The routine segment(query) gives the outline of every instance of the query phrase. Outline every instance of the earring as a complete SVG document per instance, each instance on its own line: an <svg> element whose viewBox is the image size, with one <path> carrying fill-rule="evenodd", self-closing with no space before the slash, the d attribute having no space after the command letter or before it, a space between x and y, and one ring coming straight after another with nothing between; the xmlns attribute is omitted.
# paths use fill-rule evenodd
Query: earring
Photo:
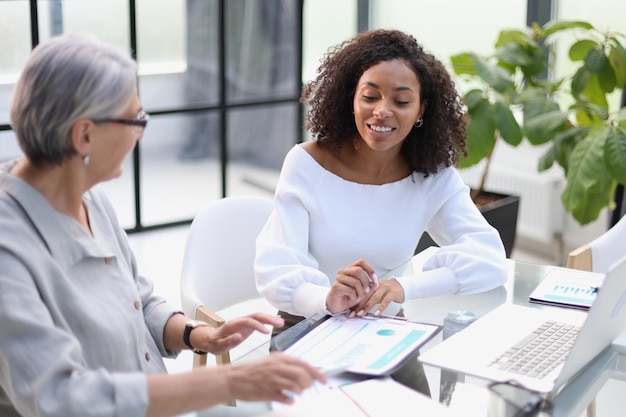
<svg viewBox="0 0 626 417"><path fill-rule="evenodd" d="M421 117L419 120L414 123L414 125L416 128L420 128L423 124L423 120Z"/></svg>
<svg viewBox="0 0 626 417"><path fill-rule="evenodd" d="M83 160L84 165L89 165L90 161L90 158L88 154L82 157L82 162Z"/></svg>

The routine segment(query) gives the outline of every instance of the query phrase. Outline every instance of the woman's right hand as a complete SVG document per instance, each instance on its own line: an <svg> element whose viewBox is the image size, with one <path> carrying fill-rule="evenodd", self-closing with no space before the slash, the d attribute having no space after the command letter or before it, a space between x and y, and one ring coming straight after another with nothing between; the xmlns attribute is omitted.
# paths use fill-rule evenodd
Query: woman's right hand
<svg viewBox="0 0 626 417"><path fill-rule="evenodd" d="M326 309L333 314L338 314L360 303L367 295L378 287L378 281L373 267L365 259L361 259L338 271L335 280L332 285L326 299Z"/></svg>
<svg viewBox="0 0 626 417"><path fill-rule="evenodd" d="M300 359L278 352L273 352L268 357L258 360L231 365L226 372L227 384L231 398L246 401L275 401L292 405L294 401L292 394L300 394L316 381L323 383L327 382L326 376L317 368Z"/></svg>

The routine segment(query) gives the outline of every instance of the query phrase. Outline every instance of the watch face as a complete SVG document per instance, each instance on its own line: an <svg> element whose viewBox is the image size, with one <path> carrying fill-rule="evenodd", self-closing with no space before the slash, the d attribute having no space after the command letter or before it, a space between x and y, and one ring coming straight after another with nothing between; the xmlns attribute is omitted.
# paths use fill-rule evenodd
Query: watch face
<svg viewBox="0 0 626 417"><path fill-rule="evenodd" d="M197 320L191 320L186 323L186 326L189 327L194 328L200 326L209 326L209 324L205 322Z"/></svg>

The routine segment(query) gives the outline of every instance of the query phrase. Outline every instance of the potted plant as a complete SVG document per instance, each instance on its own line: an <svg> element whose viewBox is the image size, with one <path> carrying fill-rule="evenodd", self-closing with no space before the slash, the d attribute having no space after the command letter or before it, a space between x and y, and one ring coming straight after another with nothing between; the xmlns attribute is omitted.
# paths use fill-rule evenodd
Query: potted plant
<svg viewBox="0 0 626 417"><path fill-rule="evenodd" d="M626 86L626 50L621 43L625 38L622 34L600 31L584 20L565 22L550 22L543 26L534 25L528 28L501 31L495 44L494 54L484 57L472 52L464 52L450 57L454 72L470 87L463 97L470 119L467 133L468 157L460 162L460 168L465 168L486 160L481 182L473 193L482 193L487 176L492 154L497 142L502 141L517 147L525 137L533 145L547 144L547 151L539 160L538 171L547 170L556 163L563 168L566 185L561 197L564 208L580 225L596 220L602 208L612 206L614 193L618 184L626 184L626 109L611 109L607 95ZM572 73L554 78L551 68L556 52L556 44L566 32L575 36L566 49L574 69Z"/></svg>

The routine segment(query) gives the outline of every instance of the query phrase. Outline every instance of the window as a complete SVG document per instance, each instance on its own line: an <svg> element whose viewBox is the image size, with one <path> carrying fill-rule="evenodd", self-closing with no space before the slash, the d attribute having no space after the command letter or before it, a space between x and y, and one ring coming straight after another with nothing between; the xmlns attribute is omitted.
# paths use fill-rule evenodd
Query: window
<svg viewBox="0 0 626 417"><path fill-rule="evenodd" d="M9 125L8 106L18 74L32 47L40 41L61 33L86 32L110 43L134 51L139 67L139 92L144 108L152 116L143 138L125 163L122 178L102 184L117 210L122 226L131 232L189 222L198 211L209 202L226 195L255 193L271 195L284 155L296 143L302 141L300 94L302 51L302 0L126 0L54 1L17 0L0 3L0 127L0 162L17 157L21 154Z"/></svg>

